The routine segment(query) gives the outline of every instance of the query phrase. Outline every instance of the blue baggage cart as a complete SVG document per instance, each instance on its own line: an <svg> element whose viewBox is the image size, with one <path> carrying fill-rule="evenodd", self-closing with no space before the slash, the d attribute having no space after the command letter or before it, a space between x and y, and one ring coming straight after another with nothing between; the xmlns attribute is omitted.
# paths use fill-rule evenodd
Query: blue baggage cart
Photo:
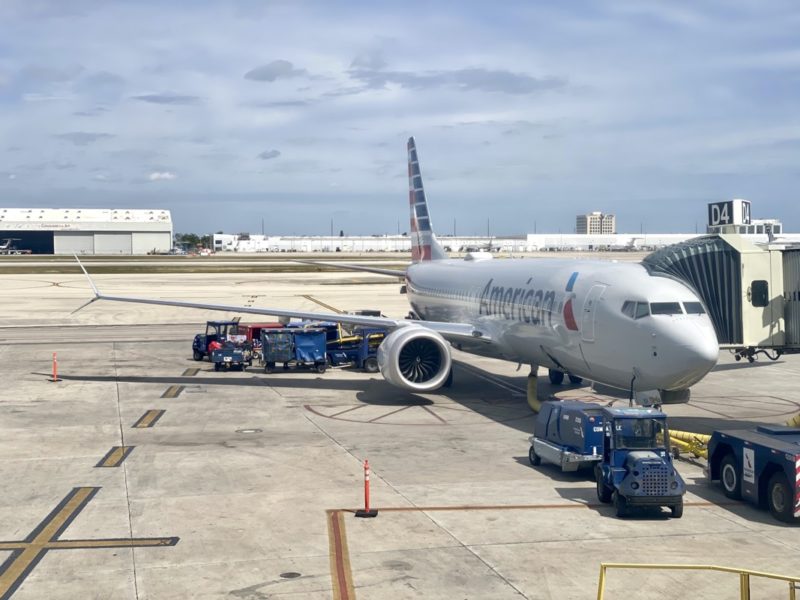
<svg viewBox="0 0 800 600"><path fill-rule="evenodd" d="M326 333L324 329L306 328L286 328L282 329L263 329L261 333L262 349L262 359L265 374L273 372L277 363L283 363L283 369L289 369L292 364L298 367L305 367L312 368L321 373L325 371L327 366L326 355Z"/></svg>

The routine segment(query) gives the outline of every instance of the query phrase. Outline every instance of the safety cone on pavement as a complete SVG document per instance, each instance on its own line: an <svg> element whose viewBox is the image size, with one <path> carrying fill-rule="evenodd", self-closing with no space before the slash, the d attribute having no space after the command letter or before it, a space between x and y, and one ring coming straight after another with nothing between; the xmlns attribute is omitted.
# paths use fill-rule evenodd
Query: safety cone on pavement
<svg viewBox="0 0 800 600"><path fill-rule="evenodd" d="M364 492L365 508L362 510L360 509L356 511L355 516L363 518L372 518L378 516L378 511L375 509L370 509L370 473L368 460L364 460Z"/></svg>

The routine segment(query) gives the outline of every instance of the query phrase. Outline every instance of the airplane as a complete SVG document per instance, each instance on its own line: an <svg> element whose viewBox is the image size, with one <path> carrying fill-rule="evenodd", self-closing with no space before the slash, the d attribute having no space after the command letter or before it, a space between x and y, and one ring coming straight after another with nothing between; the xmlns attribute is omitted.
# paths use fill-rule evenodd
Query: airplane
<svg viewBox="0 0 800 600"><path fill-rule="evenodd" d="M378 350L379 370L388 383L413 392L431 392L452 383L451 346L467 352L530 365L528 380L528 402L535 411L540 407L536 390L538 366L546 367L552 382L560 383L566 374L574 384L584 379L625 392L657 394L661 403L688 402L690 386L701 380L717 363L719 346L713 326L699 297L682 282L651 273L641 264L594 260L535 258L499 261L486 252L470 252L462 259L450 259L436 238L431 223L414 137L408 139L409 202L412 261L405 271L358 265L337 266L403 278L414 318L406 319L213 304L148 298L109 296L100 292L76 256L96 295L80 308L99 300L139 303L338 322L347 324L386 327L391 330Z"/></svg>

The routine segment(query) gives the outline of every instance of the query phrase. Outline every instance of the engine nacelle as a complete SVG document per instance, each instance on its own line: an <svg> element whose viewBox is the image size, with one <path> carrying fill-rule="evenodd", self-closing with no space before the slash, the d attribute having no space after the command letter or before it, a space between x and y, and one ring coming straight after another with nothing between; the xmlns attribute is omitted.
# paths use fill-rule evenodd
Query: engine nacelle
<svg viewBox="0 0 800 600"><path fill-rule="evenodd" d="M387 336L378 348L377 357L380 371L384 378L391 384L411 391L424 392L437 389L445 383L451 368L451 357L449 345L439 333L420 326L411 325L399 328Z"/></svg>

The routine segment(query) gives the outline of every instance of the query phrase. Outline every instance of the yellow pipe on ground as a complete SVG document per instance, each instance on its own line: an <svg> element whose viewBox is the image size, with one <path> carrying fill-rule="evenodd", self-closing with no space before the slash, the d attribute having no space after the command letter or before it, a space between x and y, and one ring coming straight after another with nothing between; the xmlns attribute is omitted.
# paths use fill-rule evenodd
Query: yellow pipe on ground
<svg viewBox="0 0 800 600"><path fill-rule="evenodd" d="M684 451L692 454L697 457L708 459L708 454L707 445L711 436L703 434L698 434L687 432L670 430L670 440L672 445Z"/></svg>
<svg viewBox="0 0 800 600"><path fill-rule="evenodd" d="M671 439L678 439L690 443L695 442L699 442L706 445L711 439L710 435L674 430L670 430L669 433Z"/></svg>

